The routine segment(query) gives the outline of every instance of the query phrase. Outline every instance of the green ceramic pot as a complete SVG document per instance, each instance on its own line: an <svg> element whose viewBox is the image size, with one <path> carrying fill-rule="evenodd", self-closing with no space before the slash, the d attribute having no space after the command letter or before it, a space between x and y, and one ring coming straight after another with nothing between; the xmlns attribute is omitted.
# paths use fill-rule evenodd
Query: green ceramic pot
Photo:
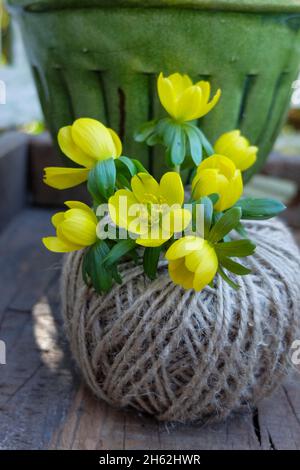
<svg viewBox="0 0 300 470"><path fill-rule="evenodd" d="M201 126L213 142L220 133L239 127L252 143L260 147L259 159L253 171L258 171L262 166L271 148L285 116L291 92L291 85L297 74L299 62L299 48L300 2L295 0L69 0L8 0L11 10L19 18L46 120L54 137L59 128L82 116L88 116L99 119L115 129L124 141L124 154L138 158L158 175L162 170L162 156L159 148L150 149L133 141L132 134L141 123L163 112L156 97L156 77L161 70L166 74L178 71L188 73L195 79L201 77L210 79L214 90L221 86L223 93L219 105L208 115L201 120Z"/></svg>

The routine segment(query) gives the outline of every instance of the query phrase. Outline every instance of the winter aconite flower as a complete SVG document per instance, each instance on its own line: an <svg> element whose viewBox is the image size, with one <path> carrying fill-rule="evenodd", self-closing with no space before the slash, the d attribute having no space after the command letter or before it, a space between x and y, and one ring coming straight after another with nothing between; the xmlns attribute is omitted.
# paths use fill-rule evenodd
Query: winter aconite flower
<svg viewBox="0 0 300 470"><path fill-rule="evenodd" d="M214 148L217 154L225 155L233 161L237 168L242 171L246 170L254 164L257 158L258 147L254 146L251 146L248 140L243 136L241 134L240 130L235 130L230 132L222 134L215 144Z"/></svg>
<svg viewBox="0 0 300 470"><path fill-rule="evenodd" d="M63 153L74 162L82 166L82 168L77 168L49 167L45 168L45 173L44 182L48 185L57 189L66 189L77 185L87 180L89 172L96 164L97 162L111 158L116 158L120 156L122 151L122 145L118 136L113 130L106 127L100 122L96 120L88 118L79 118L72 125L61 128L58 134L58 143Z"/></svg>
<svg viewBox="0 0 300 470"><path fill-rule="evenodd" d="M178 73L175 73L165 78L161 72L158 78L158 92L161 103L170 116L179 121L185 122L197 119L207 114L218 102L222 91L219 89L214 96L210 102L210 83L206 81L200 81L194 84L188 75L182 75Z"/></svg>
<svg viewBox="0 0 300 470"><path fill-rule="evenodd" d="M208 241L199 237L191 236L186 236L174 242L167 251L165 256L169 263L169 275L174 283L180 285L186 289L194 288L197 292L201 290L212 281L218 269L218 259L215 251Z"/></svg>
<svg viewBox="0 0 300 470"><path fill-rule="evenodd" d="M175 232L180 232L186 228L190 222L191 218L190 212L182 208L184 200L184 190L180 176L175 172L167 172L161 179L159 184L149 173L139 173L131 179L131 185L132 191L125 189L118 190L109 200L109 211L111 218L116 225L125 229L137 237L136 243L146 247L154 247L159 246L171 238Z"/></svg>
<svg viewBox="0 0 300 470"><path fill-rule="evenodd" d="M79 250L94 244L97 240L96 230L98 222L93 210L83 203L75 201L69 201L64 203L70 209L66 211L57 213L52 217L52 223L56 230L56 236L43 238L43 242L47 249L54 252L69 252Z"/></svg>
<svg viewBox="0 0 300 470"><path fill-rule="evenodd" d="M235 164L227 157L215 154L207 158L198 166L196 175L192 182L193 198L196 200L203 196L206 196L215 193L220 197L214 207L218 211L223 211L233 206L241 196L243 191L243 183L240 170L236 168Z"/></svg>

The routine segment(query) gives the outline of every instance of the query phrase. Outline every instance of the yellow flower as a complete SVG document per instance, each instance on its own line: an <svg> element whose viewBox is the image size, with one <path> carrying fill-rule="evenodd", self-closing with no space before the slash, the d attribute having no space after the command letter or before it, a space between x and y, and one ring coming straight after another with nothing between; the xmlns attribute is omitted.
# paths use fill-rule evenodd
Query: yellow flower
<svg viewBox="0 0 300 470"><path fill-rule="evenodd" d="M251 146L248 140L243 136L241 134L240 130L235 130L230 132L222 134L215 144L214 148L217 154L225 155L233 161L237 168L243 171L247 169L253 165L256 162L258 149L256 146Z"/></svg>
<svg viewBox="0 0 300 470"><path fill-rule="evenodd" d="M147 247L154 247L159 246L169 239L175 232L180 232L186 228L190 222L191 218L191 214L188 210L182 209L184 198L184 190L180 176L174 172L169 172L164 174L159 183L150 175L146 173L139 173L131 179L131 183L132 191L124 189L117 191L109 200L109 211L111 218L116 225L127 230L137 236L136 242L141 245Z"/></svg>
<svg viewBox="0 0 300 470"><path fill-rule="evenodd" d="M94 244L97 240L96 230L98 222L93 210L83 203L75 201L68 201L64 203L70 209L65 212L56 213L52 218L52 223L56 230L56 237L46 237L42 240L47 249L54 252L69 252L79 250Z"/></svg>
<svg viewBox="0 0 300 470"><path fill-rule="evenodd" d="M219 199L214 207L218 211L223 211L233 206L241 196L243 192L243 183L240 170L236 168L235 164L227 157L215 154L202 161L202 163L198 166L196 175L193 180L192 183L193 198L195 199L215 193L219 194Z"/></svg>
<svg viewBox="0 0 300 470"><path fill-rule="evenodd" d="M189 121L200 118L208 113L218 102L222 91L219 88L212 100L209 103L210 95L210 83L206 81L200 81L194 84L188 75L182 75L178 73L175 73L165 78L161 72L158 78L158 92L161 103L170 116L179 121Z"/></svg>
<svg viewBox="0 0 300 470"><path fill-rule="evenodd" d="M122 145L118 136L113 130L106 127L100 122L96 120L88 118L80 118L75 121L72 126L68 126L61 128L58 134L58 143L63 153L74 162L82 166L84 168L73 168L51 167L45 168L45 173L44 182L48 185L57 189L66 189L77 185L87 180L89 171L93 168L98 161L102 161L111 158L117 158L121 155L122 149Z"/></svg>
<svg viewBox="0 0 300 470"><path fill-rule="evenodd" d="M199 237L191 236L186 236L174 242L167 251L165 256L169 263L168 269L170 277L174 283L180 285L186 289L194 288L197 292L201 290L213 280L218 268L218 259L215 251L208 241Z"/></svg>

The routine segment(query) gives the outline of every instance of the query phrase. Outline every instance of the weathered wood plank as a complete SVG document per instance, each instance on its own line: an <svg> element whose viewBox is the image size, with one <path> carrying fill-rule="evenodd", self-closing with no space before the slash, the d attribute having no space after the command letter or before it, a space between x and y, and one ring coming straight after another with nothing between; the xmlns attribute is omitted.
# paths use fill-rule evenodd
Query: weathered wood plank
<svg viewBox="0 0 300 470"><path fill-rule="evenodd" d="M86 388L82 384L77 393L71 408L65 421L62 426L56 433L49 448L78 450L79 449L91 450L108 449L124 449L124 412L120 412L113 409L107 405L96 400Z"/></svg>
<svg viewBox="0 0 300 470"><path fill-rule="evenodd" d="M228 419L223 423L214 424L202 426L196 425L174 426L160 424L160 440L163 449L180 449L187 450L194 449L203 450L207 449L212 450L237 449L241 450L246 449L254 450L260 448L259 443L255 434L251 412L241 415L236 415Z"/></svg>
<svg viewBox="0 0 300 470"><path fill-rule="evenodd" d="M111 407L105 403L97 400L83 384L78 391L73 404L67 417L61 428L56 433L53 438L50 448L61 449L78 449L101 450L144 449L160 449L159 430L159 424L153 419L149 417L129 411L118 410Z"/></svg>
<svg viewBox="0 0 300 470"><path fill-rule="evenodd" d="M1 283L0 308L0 323L1 317L8 306L16 310L30 310L34 303L34 300L42 293L44 288L52 277L60 275L56 268L61 256L47 251L42 245L40 237L53 233L53 229L50 220L53 211L38 209L26 209L19 214L8 226L6 230L0 235L0 261Z"/></svg>
<svg viewBox="0 0 300 470"><path fill-rule="evenodd" d="M291 450L300 450L300 444L300 377L297 373L297 375L289 379L273 393L271 397L266 400L262 401L258 408L259 414L259 424L261 439L261 448L266 449Z"/></svg>
<svg viewBox="0 0 300 470"><path fill-rule="evenodd" d="M26 192L27 188L27 149L28 137L20 132L8 132L0 135L0 193L1 197L0 214L0 232L4 229L9 222L15 217L17 213L23 209L26 203L27 196Z"/></svg>
<svg viewBox="0 0 300 470"><path fill-rule="evenodd" d="M193 425L179 425L163 423L158 423L153 419L144 415L127 411L114 410L105 403L97 401L83 385L78 392L66 419L54 436L50 445L51 449L116 449L125 449L129 450L136 449L146 450L161 449L180 449L184 450L195 449L199 450L208 449L261 449L261 441L258 437L259 433L255 428L252 413L236 415L230 418L224 423L205 426Z"/></svg>
<svg viewBox="0 0 300 470"><path fill-rule="evenodd" d="M1 394L0 399L0 449L36 449L45 448L68 408L76 382L73 376L69 357L65 353L65 340L62 330L61 325L57 325L47 299L41 299L34 307L32 313L22 313L11 310L6 311L0 332L0 336L7 342L7 366L1 366L0 385Z"/></svg>
<svg viewBox="0 0 300 470"><path fill-rule="evenodd" d="M0 367L0 449L37 449L46 447L69 405L76 383L73 377L70 357L66 353L66 342L62 327L62 321L58 306L58 284L59 270L55 269L61 257L50 253L42 247L40 237L51 232L50 218L53 211L33 209L27 209L17 216L0 238L0 258L1 288L0 303L2 318L0 325L0 338L6 342L6 365Z"/></svg>

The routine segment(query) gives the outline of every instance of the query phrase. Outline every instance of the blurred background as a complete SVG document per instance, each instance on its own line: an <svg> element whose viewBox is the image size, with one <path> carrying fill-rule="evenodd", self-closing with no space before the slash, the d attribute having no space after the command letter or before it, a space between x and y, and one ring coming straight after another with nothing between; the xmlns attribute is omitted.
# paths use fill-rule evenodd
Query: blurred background
<svg viewBox="0 0 300 470"><path fill-rule="evenodd" d="M2 199L0 203L0 230L4 230L9 222L29 201L31 205L54 207L61 205L65 200L73 198L85 200L87 196L84 188L60 192L47 187L42 182L43 168L48 165L60 165L61 163L43 121L42 113L22 42L20 32L16 24L12 22L5 8L3 0L0 0L0 19L1 27L0 50L0 137L1 141L0 150L0 184ZM288 205L288 209L283 216L292 227L300 229L300 76L298 81L294 82L290 111L287 121L262 172L254 177L245 189L246 194L261 197L267 196L277 198Z"/></svg>

